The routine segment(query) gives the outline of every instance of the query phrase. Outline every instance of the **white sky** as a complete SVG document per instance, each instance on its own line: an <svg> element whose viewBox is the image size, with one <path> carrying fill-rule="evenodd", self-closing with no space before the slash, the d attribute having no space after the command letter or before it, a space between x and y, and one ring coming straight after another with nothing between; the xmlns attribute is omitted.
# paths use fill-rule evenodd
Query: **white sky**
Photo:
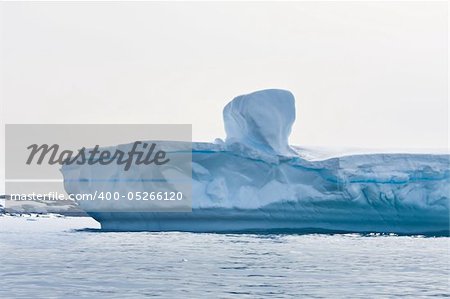
<svg viewBox="0 0 450 299"><path fill-rule="evenodd" d="M293 92L297 100L297 118L291 137L291 144L340 147L399 148L442 148L447 146L448 134L448 61L448 11L446 2L371 2L205 3L145 3L141 2L115 3L22 3L2 2L2 121L6 123L192 123L194 141L210 141L223 136L222 107L235 96L264 88L284 88Z"/></svg>

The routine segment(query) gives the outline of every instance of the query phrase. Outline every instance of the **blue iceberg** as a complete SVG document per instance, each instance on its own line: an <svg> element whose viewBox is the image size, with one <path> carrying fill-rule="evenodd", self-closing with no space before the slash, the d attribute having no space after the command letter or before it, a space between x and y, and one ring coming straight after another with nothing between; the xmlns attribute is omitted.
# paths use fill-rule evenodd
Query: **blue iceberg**
<svg viewBox="0 0 450 299"><path fill-rule="evenodd" d="M360 154L317 159L308 157L302 149L288 144L288 140L295 117L295 99L289 91L272 89L260 91L234 98L224 109L223 114L227 136L225 141L217 140L213 143L192 143L192 212L129 212L116 205L111 212L94 211L92 202L78 202L94 218L100 222L103 230L114 231L174 231L207 232L377 232L383 233L448 235L449 229L450 166L448 154ZM85 181L94 176L92 168L63 166L62 170L65 180L66 191L70 194L88 192L79 181L81 177ZM119 180L110 186L112 190L127 190L126 180ZM146 182L141 182L144 190Z"/></svg>

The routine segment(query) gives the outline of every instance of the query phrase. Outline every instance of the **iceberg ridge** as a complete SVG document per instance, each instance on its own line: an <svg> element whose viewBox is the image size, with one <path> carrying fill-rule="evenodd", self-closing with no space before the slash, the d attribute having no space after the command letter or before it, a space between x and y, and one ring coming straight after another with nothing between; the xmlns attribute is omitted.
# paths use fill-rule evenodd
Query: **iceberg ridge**
<svg viewBox="0 0 450 299"><path fill-rule="evenodd" d="M192 212L124 212L118 204L111 212L89 211L93 203L79 202L80 206L101 223L103 230L134 231L191 231L195 232L280 231L318 232L326 231L349 232L377 232L411 234L449 234L450 161L448 154L375 154L353 155L314 161L303 158L298 149L289 146L288 139L295 116L294 98L290 92L282 90L265 90L235 98L224 108L224 118L227 137L225 142L207 143L192 143ZM62 167L67 193L85 192L78 179L92 179L92 166ZM111 191L127 189L126 172L113 174L121 178L110 185ZM177 142L168 142L167 146L175 151ZM145 191L148 183L143 181L141 187Z"/></svg>

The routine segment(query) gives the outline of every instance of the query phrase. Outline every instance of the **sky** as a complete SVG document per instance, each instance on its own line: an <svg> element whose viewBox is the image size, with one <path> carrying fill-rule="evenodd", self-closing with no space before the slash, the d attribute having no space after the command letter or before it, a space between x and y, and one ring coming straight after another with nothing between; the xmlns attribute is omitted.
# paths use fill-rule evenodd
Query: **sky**
<svg viewBox="0 0 450 299"><path fill-rule="evenodd" d="M199 2L195 3L175 2L57 3L1 2L1 81L2 123L184 123L193 124L193 141L209 141L225 137L221 109L235 96L266 88L286 88L296 96L296 119L289 143L304 146L386 148L445 148L448 144L448 10L446 2L251 2L241 3Z"/></svg>

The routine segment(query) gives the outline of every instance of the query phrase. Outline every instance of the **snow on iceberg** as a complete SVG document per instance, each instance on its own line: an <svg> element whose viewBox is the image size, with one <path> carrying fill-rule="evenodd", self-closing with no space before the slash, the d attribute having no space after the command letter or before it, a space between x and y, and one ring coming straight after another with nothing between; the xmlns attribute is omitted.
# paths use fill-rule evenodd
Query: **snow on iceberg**
<svg viewBox="0 0 450 299"><path fill-rule="evenodd" d="M224 108L224 118L227 137L225 142L192 144L192 212L124 212L120 205L114 206L112 212L100 212L90 208L96 203L79 202L80 206L101 223L102 229L117 231L177 231L210 232L288 231L307 232L379 232L409 234L449 234L450 165L449 154L371 154L336 157L323 160L307 160L300 150L289 146L287 141L295 118L294 98L290 92L282 90L264 90L235 98ZM80 181L90 180L95 172L94 166L65 167L61 169L65 179L65 188L68 193L87 193ZM111 191L127 190L127 172L119 171L113 175L117 178L110 187ZM150 183L142 181L142 190L148 190ZM169 146L176 148L173 141Z"/></svg>
<svg viewBox="0 0 450 299"><path fill-rule="evenodd" d="M278 155L292 155L292 151L288 143L288 139L295 119L295 102L294 97L289 91L281 90L264 90L245 95L238 96L225 106L223 113L225 129L227 134L226 143L229 144L237 143Z"/></svg>

